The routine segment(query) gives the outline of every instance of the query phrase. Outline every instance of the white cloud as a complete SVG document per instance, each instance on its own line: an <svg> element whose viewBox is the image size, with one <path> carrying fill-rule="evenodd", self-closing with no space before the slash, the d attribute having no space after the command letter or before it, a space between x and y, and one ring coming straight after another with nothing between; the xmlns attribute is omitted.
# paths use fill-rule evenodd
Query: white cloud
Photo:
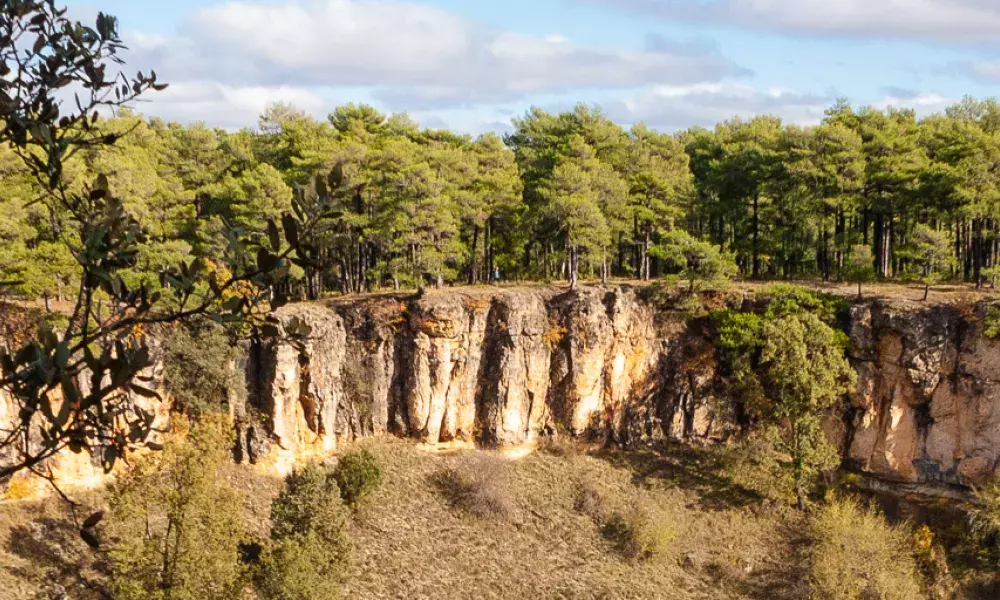
<svg viewBox="0 0 1000 600"><path fill-rule="evenodd" d="M135 108L143 113L170 121L189 122L204 122L212 126L234 129L252 126L269 105L278 102L288 102L309 113L319 113L325 101L317 94L307 89L288 87L234 86L207 81L172 83L165 91L152 93L148 97L150 103L139 103Z"/></svg>
<svg viewBox="0 0 1000 600"><path fill-rule="evenodd" d="M955 43L996 42L1000 24L1000 3L995 0L582 0L650 14L673 20L719 24L795 34L846 37L899 38Z"/></svg>
<svg viewBox="0 0 1000 600"><path fill-rule="evenodd" d="M651 126L667 130L675 130L697 125L709 127L735 116L746 118L764 114L775 115L790 123L805 124L815 124L822 120L826 108L833 102L833 98L823 95L803 94L781 89L759 90L747 85L731 83L717 83L686 86L659 86L625 99L619 103L608 106L608 112L615 119L625 123L644 122Z"/></svg>
<svg viewBox="0 0 1000 600"><path fill-rule="evenodd" d="M953 64L951 67L973 79L988 84L995 84L1000 83L1000 62L984 60L973 61Z"/></svg>
<svg viewBox="0 0 1000 600"><path fill-rule="evenodd" d="M697 125L710 127L736 116L746 119L765 114L779 116L785 123L801 125L814 125L822 122L826 110L836 102L836 93L814 94L782 89L758 89L748 85L733 83L715 83L686 86L659 86L628 97L618 102L606 103L606 109L611 117L622 123L644 122L651 126L665 130L675 130ZM934 93L913 93L902 90L889 89L883 97L868 104L883 111L889 107L914 109L920 117L940 112L957 101Z"/></svg>
<svg viewBox="0 0 1000 600"><path fill-rule="evenodd" d="M424 108L506 101L537 93L557 93L584 87L624 89L653 84L687 84L712 81L746 73L709 47L689 46L652 39L645 49L578 45L560 35L536 36L494 31L439 8L397 0L290 0L266 3L230 2L197 10L176 37L129 36L136 65L155 68L164 81L205 80L230 86L289 87L296 88L365 86L373 88L374 96L394 108Z"/></svg>
<svg viewBox="0 0 1000 600"><path fill-rule="evenodd" d="M919 117L942 112L959 101L954 98L949 98L933 93L919 93L910 95L898 95L890 94L873 103L872 106L881 110L889 108L909 108L914 110Z"/></svg>

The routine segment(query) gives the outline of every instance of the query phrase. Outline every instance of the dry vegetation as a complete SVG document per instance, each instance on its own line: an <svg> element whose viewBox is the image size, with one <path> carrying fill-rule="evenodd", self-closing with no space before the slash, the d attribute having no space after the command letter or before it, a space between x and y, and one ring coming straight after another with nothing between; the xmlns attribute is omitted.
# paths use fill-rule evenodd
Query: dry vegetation
<svg viewBox="0 0 1000 600"><path fill-rule="evenodd" d="M796 569L804 556L797 544L803 537L788 532L803 529L800 516L782 507L767 508L705 496L699 488L683 489L692 482L666 469L655 453L640 454L634 464L626 454L591 455L575 452L540 452L516 461L476 451L429 455L402 441L375 445L372 450L384 464L385 484L357 513L354 535L359 558L345 596L353 599L414 598L517 598L614 599L805 598ZM624 539L606 530L617 512L627 532ZM720 493L741 499L744 493L721 486ZM651 547L656 558L645 556Z"/></svg>
<svg viewBox="0 0 1000 600"><path fill-rule="evenodd" d="M817 580L835 581L869 575L892 592L913 590L915 573L925 568L907 546L913 532L907 527L888 527L876 514L854 506L805 514L793 509L782 489L769 490L747 460L735 467L730 452L671 444L628 452L587 452L573 444L547 447L518 461L480 450L429 453L404 440L366 440L355 447L372 453L381 470L382 484L360 503L350 529L357 552L342 596L353 600L412 599L537 599L802 600L812 597L889 599L900 595L865 596L837 595L815 596ZM53 499L45 502L19 501L0 504L0 599L56 598L63 588L75 599L99 598L89 584L101 580L103 565L79 538L64 505ZM251 526L267 523L268 507L280 488L280 481L242 467L231 469L230 481L244 493ZM954 598L965 600L995 598L996 587L986 585ZM99 494L89 494L79 515L103 504ZM265 524L252 533L259 538L267 535Z"/></svg>

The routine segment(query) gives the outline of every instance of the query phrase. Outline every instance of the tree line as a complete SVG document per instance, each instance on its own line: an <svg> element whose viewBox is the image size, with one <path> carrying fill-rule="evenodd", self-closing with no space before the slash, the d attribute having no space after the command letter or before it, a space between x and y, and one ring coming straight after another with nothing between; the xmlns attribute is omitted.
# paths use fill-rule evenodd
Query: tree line
<svg viewBox="0 0 1000 600"><path fill-rule="evenodd" d="M366 105L342 105L322 121L282 103L268 108L255 128L232 132L141 117L127 111L94 125L118 143L86 146L66 161L63 175L71 189L83 189L100 173L146 233L126 282L154 286L161 269L193 258L218 256L227 243L225 231L243 232L249 239L272 239L283 214L318 201L337 210L303 242L303 260L286 268L281 284L292 294L316 299L325 293L490 281L497 272L508 281L622 277L646 279L691 270L698 261L733 260L741 277L754 279L845 278L851 259L869 261L878 278L945 278L982 284L993 278L1000 258L1000 104L968 98L940 114L918 119L912 110L856 108L842 101L831 107L822 123L811 127L787 125L775 117L735 118L715 126L664 134L640 124L626 130L598 111L581 105L558 115L535 109L514 120L511 134L475 137L419 127L404 114L385 115ZM0 149L4 220L0 230L0 269L19 295L50 299L70 296L77 285L73 254L60 240L58 207L31 201L43 192L10 144Z"/></svg>

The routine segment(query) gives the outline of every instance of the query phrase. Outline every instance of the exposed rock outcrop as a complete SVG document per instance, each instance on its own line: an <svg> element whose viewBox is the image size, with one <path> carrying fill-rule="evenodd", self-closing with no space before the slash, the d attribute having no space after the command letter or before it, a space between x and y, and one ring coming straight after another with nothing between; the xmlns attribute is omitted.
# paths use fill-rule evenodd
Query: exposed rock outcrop
<svg viewBox="0 0 1000 600"><path fill-rule="evenodd" d="M859 384L845 423L849 432L847 455L859 470L908 482L956 484L979 483L997 471L1000 453L1000 343L983 337L982 327L985 305L965 310L949 305L918 307L878 302L853 308L852 321L852 350L859 375Z"/></svg>
<svg viewBox="0 0 1000 600"><path fill-rule="evenodd" d="M313 330L303 345L275 342L252 346L247 353L248 400L233 403L238 425L237 458L252 462L267 460L286 466L306 455L329 453L338 440L390 433L437 446L454 444L528 448L545 435L568 435L627 446L656 437L721 441L737 430L741 409L729 399L716 367L717 351L704 320L688 320L682 311L665 310L643 289L624 286L586 287L574 292L549 288L478 290L470 293L441 291L417 297L378 297L352 301L290 305L276 313L281 324L304 320ZM841 412L828 416L826 430L850 466L865 474L912 485L974 485L997 473L1000 462L1000 344L982 335L986 304L963 309L957 305L872 301L853 305L850 316L850 355L859 375L857 388ZM12 419L10 403L0 396L0 419ZM747 298L729 297L732 308L753 309Z"/></svg>

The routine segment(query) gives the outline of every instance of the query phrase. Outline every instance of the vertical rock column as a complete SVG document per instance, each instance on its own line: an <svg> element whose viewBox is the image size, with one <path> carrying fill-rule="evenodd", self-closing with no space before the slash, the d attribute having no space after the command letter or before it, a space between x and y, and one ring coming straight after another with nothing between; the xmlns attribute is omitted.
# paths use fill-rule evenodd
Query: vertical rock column
<svg viewBox="0 0 1000 600"><path fill-rule="evenodd" d="M538 295L530 293L501 294L493 298L486 329L486 340L481 366L480 384L476 401L478 436L480 443L492 446L508 446L533 443L547 425L548 411L546 400L548 394L551 353L544 336L550 325L544 300Z"/></svg>
<svg viewBox="0 0 1000 600"><path fill-rule="evenodd" d="M302 319L311 327L311 331L301 351L292 344L281 341L269 344L259 350L257 364L252 366L258 381L251 385L251 404L267 416L267 425L272 438L283 452L278 462L292 461L298 454L330 452L335 446L334 426L337 418L337 410L343 396L341 373L346 342L346 335L342 319L334 312L318 305L295 305L280 309L276 314L282 325L287 325L292 318Z"/></svg>

